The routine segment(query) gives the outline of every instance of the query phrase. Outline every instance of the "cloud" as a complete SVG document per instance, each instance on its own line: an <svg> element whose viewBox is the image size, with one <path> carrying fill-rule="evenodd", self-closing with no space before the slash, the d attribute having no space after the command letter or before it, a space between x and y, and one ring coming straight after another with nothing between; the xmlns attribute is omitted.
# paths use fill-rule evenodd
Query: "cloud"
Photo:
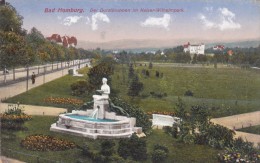
<svg viewBox="0 0 260 163"><path fill-rule="evenodd" d="M226 8L219 8L217 11L217 15L219 16L215 16L211 19L215 19L214 20L210 20L203 14L199 14L198 17L202 24L205 29L210 29L214 28L218 29L222 31L226 30L239 29L241 28L241 26L240 24L235 22L235 14ZM217 18L219 19L216 19Z"/></svg>
<svg viewBox="0 0 260 163"><path fill-rule="evenodd" d="M63 19L63 25L68 26L72 26L70 25L77 23L80 19L84 18L81 16L69 16Z"/></svg>
<svg viewBox="0 0 260 163"><path fill-rule="evenodd" d="M86 17L86 24L89 24L90 22L90 18L88 17Z"/></svg>
<svg viewBox="0 0 260 163"><path fill-rule="evenodd" d="M201 14L199 14L199 18L204 26L204 28L206 28L208 29L212 28L216 26L214 22L208 20L205 15Z"/></svg>
<svg viewBox="0 0 260 163"><path fill-rule="evenodd" d="M205 7L204 9L208 12L212 12L213 11L213 7Z"/></svg>
<svg viewBox="0 0 260 163"><path fill-rule="evenodd" d="M91 23L92 30L97 30L98 28L98 24L97 23L98 21L102 21L108 23L110 22L110 20L107 15L99 12L92 15L92 25Z"/></svg>
<svg viewBox="0 0 260 163"><path fill-rule="evenodd" d="M221 17L222 21L219 25L218 23L218 26L220 30L233 29L240 29L241 27L242 26L238 23L234 22L235 18L235 14L230 11L226 8L219 8L220 14L221 12Z"/></svg>
<svg viewBox="0 0 260 163"><path fill-rule="evenodd" d="M168 14L164 14L163 17L151 17L147 18L144 22L141 22L141 26L146 27L159 27L164 28L168 30L170 29L168 28L171 20L171 16Z"/></svg>

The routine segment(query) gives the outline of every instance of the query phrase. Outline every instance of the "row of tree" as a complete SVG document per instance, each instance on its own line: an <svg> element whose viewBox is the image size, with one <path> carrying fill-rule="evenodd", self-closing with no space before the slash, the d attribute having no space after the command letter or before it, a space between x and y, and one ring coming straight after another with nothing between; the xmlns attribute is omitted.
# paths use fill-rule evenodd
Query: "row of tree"
<svg viewBox="0 0 260 163"><path fill-rule="evenodd" d="M0 6L0 68L14 68L19 66L23 66L21 67L37 64L41 64L49 62L54 63L52 62L70 61L70 60L86 58L91 57L95 57L96 53L90 52L83 49L77 49L73 47L68 48L49 41L45 39L42 33L34 27L28 32L22 28L23 20L23 16L19 15L14 7L8 3L5 5Z"/></svg>
<svg viewBox="0 0 260 163"><path fill-rule="evenodd" d="M252 66L260 66L260 44L258 47L242 48L226 48L222 51L218 50L207 49L206 48L205 53L211 55L200 55L185 53L183 52L183 48L184 47L180 46L173 48L165 49L162 51L158 50L155 54L153 53L146 53L144 52L136 54L130 52L125 54L126 58L127 58L133 61L144 61L165 62L187 63L219 63L234 64L239 65L244 64L248 64ZM232 54L228 54L228 51L232 51ZM120 55L117 56L120 58Z"/></svg>

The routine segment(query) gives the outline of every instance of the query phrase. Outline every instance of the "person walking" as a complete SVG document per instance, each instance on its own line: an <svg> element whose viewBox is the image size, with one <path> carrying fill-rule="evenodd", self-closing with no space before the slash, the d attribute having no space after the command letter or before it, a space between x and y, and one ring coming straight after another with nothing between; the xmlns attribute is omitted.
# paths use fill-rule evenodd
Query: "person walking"
<svg viewBox="0 0 260 163"><path fill-rule="evenodd" d="M34 72L33 73L31 77L32 83L32 84L36 84L35 83L36 76Z"/></svg>

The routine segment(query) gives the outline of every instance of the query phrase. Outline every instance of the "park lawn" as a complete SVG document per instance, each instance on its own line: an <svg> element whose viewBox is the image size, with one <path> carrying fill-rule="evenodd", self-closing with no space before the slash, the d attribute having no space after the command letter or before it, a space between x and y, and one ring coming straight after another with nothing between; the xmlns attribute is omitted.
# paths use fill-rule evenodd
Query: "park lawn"
<svg viewBox="0 0 260 163"><path fill-rule="evenodd" d="M140 107L146 112L159 111L175 111L177 100L179 96L185 104L188 111L192 105L205 105L213 109L210 110L212 117L219 117L250 112L259 110L260 106L260 71L247 70L236 68L193 68L171 67L165 67L158 65L149 70L148 67L140 66L134 67L135 71L138 75L140 81L144 84L144 88L138 97L131 98L127 94L129 81L128 76L128 66L117 65L114 73L112 76L112 83L108 83L116 94L116 96L130 103ZM27 92L6 100L6 102L14 103L19 102L23 104L27 104L47 106L64 107L70 107L65 105L57 105L43 102L45 97L67 97L80 99L87 102L92 100L91 96L85 96L77 97L71 95L70 85L76 81L87 79L87 68L81 71L86 75L83 77L73 77L68 75L33 89ZM153 97L150 93L151 92L166 94L168 95L161 98ZM141 73L143 68L150 71L150 77L146 77ZM155 72L158 71L164 74L162 79L155 77ZM193 96L184 96L185 92L189 90L193 92Z"/></svg>
<svg viewBox="0 0 260 163"><path fill-rule="evenodd" d="M260 135L260 125L256 125L258 126L253 126L239 129L236 131L240 131L249 133L256 134Z"/></svg>
<svg viewBox="0 0 260 163"><path fill-rule="evenodd" d="M71 95L71 90L70 85L76 81L79 80L84 80L86 79L85 75L84 77L75 77L68 75L65 76L60 78L52 81L45 84L32 89L27 92L21 94L6 100L5 102L12 103L16 103L18 102L22 104L39 105L44 106L48 106L63 107L65 106L61 106L50 103L46 103L43 99L50 97L56 97L75 98L80 99L85 101L86 96L80 97L76 97Z"/></svg>
<svg viewBox="0 0 260 163"><path fill-rule="evenodd" d="M43 152L26 150L19 145L22 139L29 135L40 134L50 135L74 142L78 145L82 147L86 143L91 150L99 151L101 140L95 140L64 134L57 133L49 131L51 124L57 122L57 117L45 116L33 116L32 120L26 122L25 125L28 129L27 131L23 131L13 132L16 136L14 139L6 138L6 133L1 134L1 150L4 155L21 160L27 162L36 162L37 156L41 157L40 158L40 162L51 162L43 159L46 159L55 161L59 161L72 163L78 160L83 160L86 162L92 162L89 158L82 156L81 150L77 149L72 149L64 151L55 151ZM200 145L189 145L177 142L174 138L160 130L153 130L151 134L145 138L147 143L148 157L147 163L151 161L151 155L150 155L153 150L153 146L157 143L165 145L169 148L169 156L166 162L217 162L216 156L219 151L209 147ZM13 153L9 151L5 149L12 149ZM14 151L19 151L21 153L14 153ZM26 156L23 154L32 155L34 156ZM117 145L118 140L115 140Z"/></svg>
<svg viewBox="0 0 260 163"><path fill-rule="evenodd" d="M178 97L181 97L188 109L194 105L205 105L210 107L214 107L212 114L213 117L218 117L249 112L259 110L260 104L259 97L260 99L260 73L252 70L245 70L237 68L191 68L171 67L155 66L151 69L143 66L138 66L134 67L135 71L138 75L140 81L144 84L144 88L139 97L132 98L127 96L128 84L129 82L127 73L129 68L121 65L117 67L112 79L114 88L118 92L118 96L126 101L133 103L141 107L146 111L174 111L174 110ZM150 92L160 93L162 94L166 93L167 97L157 98L151 96ZM143 68L150 71L150 77L146 77L141 74ZM155 72L158 71L164 73L163 78L155 78ZM192 97L184 96L185 92L189 90L192 91L194 95Z"/></svg>

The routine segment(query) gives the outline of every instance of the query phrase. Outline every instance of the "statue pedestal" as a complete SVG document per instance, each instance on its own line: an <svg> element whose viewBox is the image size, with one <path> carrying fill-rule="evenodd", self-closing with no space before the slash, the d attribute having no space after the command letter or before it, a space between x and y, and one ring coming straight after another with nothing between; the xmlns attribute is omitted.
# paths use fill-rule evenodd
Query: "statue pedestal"
<svg viewBox="0 0 260 163"><path fill-rule="evenodd" d="M105 119L105 112L108 111L109 103L109 101L107 100L94 100L94 108L92 109L96 110L94 109L98 109L98 113L96 114L98 114L97 118L100 119Z"/></svg>

